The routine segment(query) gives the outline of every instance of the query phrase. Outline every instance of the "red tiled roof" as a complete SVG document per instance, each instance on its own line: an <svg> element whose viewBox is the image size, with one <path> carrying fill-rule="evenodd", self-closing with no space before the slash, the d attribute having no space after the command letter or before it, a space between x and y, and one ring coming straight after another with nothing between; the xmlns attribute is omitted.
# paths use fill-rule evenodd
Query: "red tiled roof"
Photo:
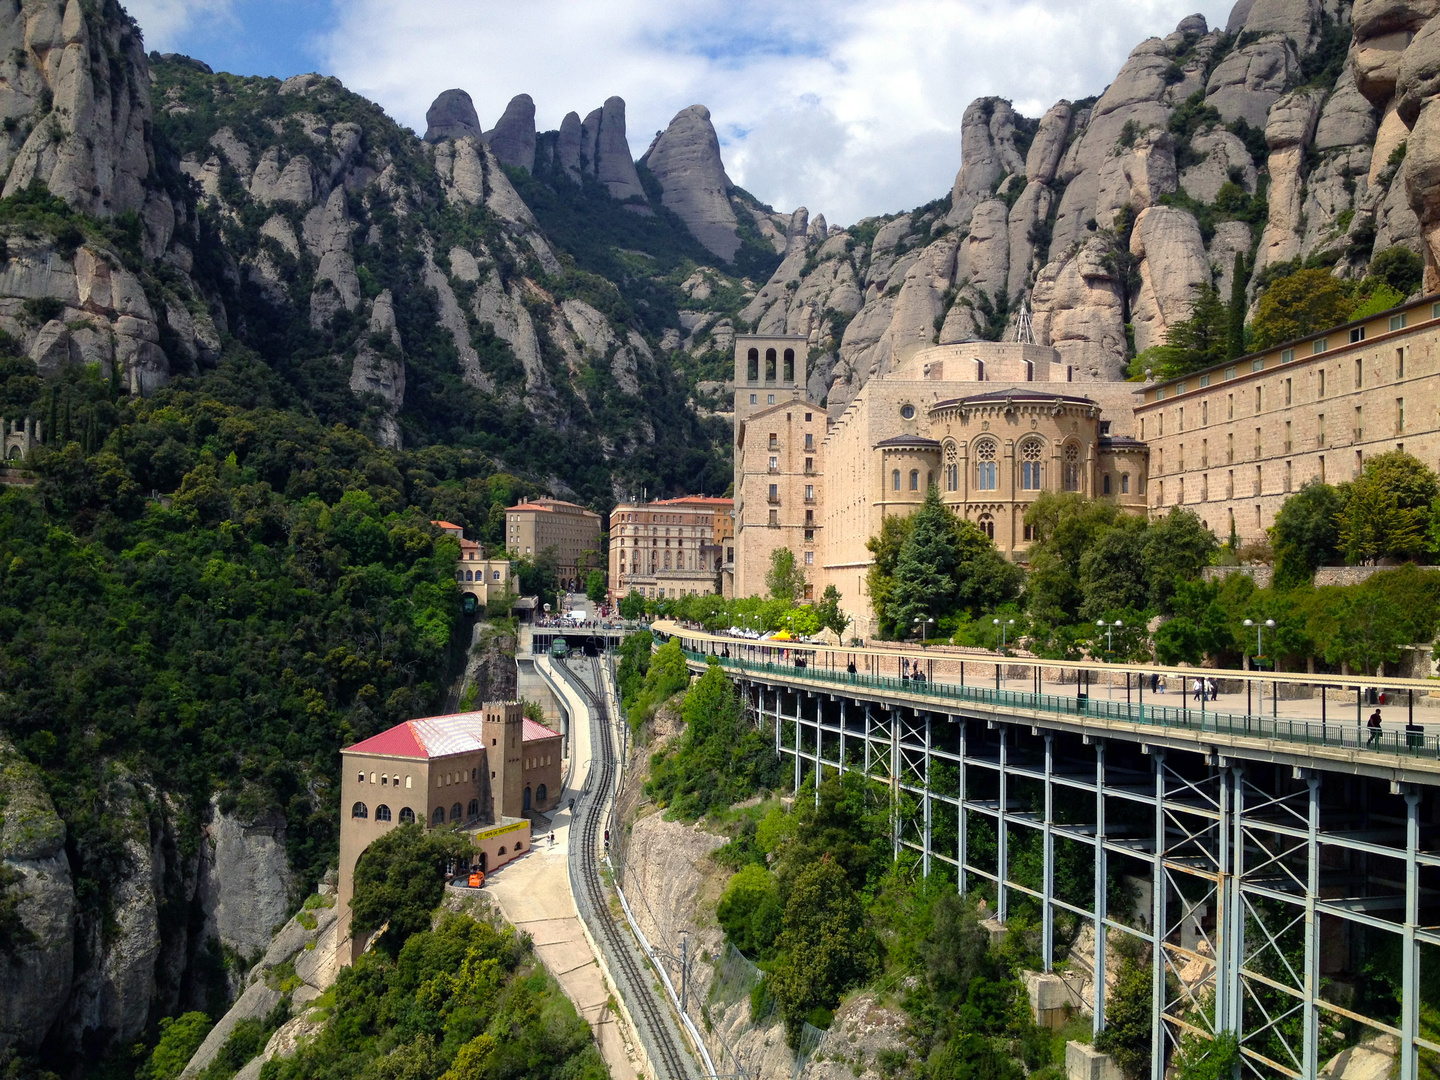
<svg viewBox="0 0 1440 1080"><path fill-rule="evenodd" d="M522 741L530 741L551 738L559 738L560 734L528 718L524 719Z"/></svg>
<svg viewBox="0 0 1440 1080"><path fill-rule="evenodd" d="M453 523L443 520L431 520L431 524L443 529L451 529L460 530L461 527Z"/></svg>
<svg viewBox="0 0 1440 1080"><path fill-rule="evenodd" d="M378 734L346 748L341 752L352 752L394 757L428 758L428 754L406 722Z"/></svg>
<svg viewBox="0 0 1440 1080"><path fill-rule="evenodd" d="M685 504L722 505L733 506L734 500L730 498L701 496L685 496L664 500L658 500L649 505L664 505Z"/></svg>

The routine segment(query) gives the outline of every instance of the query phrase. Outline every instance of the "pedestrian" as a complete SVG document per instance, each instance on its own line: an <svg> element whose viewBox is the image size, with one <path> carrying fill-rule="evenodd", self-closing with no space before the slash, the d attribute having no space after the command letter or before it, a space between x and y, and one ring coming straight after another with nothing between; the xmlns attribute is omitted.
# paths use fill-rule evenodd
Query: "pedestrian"
<svg viewBox="0 0 1440 1080"><path fill-rule="evenodd" d="M1159 693L1159 677L1158 673L1152 673L1150 676L1150 682L1152 693Z"/></svg>
<svg viewBox="0 0 1440 1080"><path fill-rule="evenodd" d="M853 677L857 672L856 666L852 658L847 665L847 671L849 675Z"/></svg>
<svg viewBox="0 0 1440 1080"><path fill-rule="evenodd" d="M1192 682L1192 691L1193 699L1198 703L1201 699L1203 688L1201 680L1197 677Z"/></svg>
<svg viewBox="0 0 1440 1080"><path fill-rule="evenodd" d="M1382 733L1381 725L1382 721L1381 712L1378 707L1371 715L1368 720L1367 724L1369 731L1369 737L1366 744L1367 748L1380 740Z"/></svg>
<svg viewBox="0 0 1440 1080"><path fill-rule="evenodd" d="M1216 701L1217 691L1215 681L1211 678L1207 677L1205 680L1205 692L1207 700L1212 701Z"/></svg>

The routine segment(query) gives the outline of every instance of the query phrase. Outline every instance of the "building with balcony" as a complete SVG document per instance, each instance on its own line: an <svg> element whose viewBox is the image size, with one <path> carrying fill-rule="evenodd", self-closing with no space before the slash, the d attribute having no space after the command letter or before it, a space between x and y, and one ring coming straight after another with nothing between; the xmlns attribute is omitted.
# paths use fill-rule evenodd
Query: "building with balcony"
<svg viewBox="0 0 1440 1080"><path fill-rule="evenodd" d="M603 565L603 554L600 550L601 519L599 515L574 503L552 498L526 499L506 510L506 551L514 558L534 558L547 549L554 548L558 562L557 581L561 588L573 591L584 587L585 572Z"/></svg>
<svg viewBox="0 0 1440 1080"><path fill-rule="evenodd" d="M687 496L674 499L618 504L609 517L609 598L613 604L633 590L650 599L715 593L733 562L733 499L700 496Z"/></svg>

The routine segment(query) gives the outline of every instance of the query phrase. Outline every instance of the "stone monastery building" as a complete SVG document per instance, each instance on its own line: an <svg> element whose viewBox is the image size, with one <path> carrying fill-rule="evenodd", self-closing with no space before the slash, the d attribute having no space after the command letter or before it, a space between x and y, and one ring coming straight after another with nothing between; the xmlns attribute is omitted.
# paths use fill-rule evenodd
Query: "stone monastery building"
<svg viewBox="0 0 1440 1080"><path fill-rule="evenodd" d="M487 702L480 711L409 720L342 750L341 819L338 887L340 962L344 965L365 946L349 934L355 865L368 844L400 824L458 825L470 834L475 850L471 865L483 871L491 871L530 848L530 815L554 810L562 795L562 735L525 717L520 702Z"/></svg>
<svg viewBox="0 0 1440 1080"><path fill-rule="evenodd" d="M809 399L806 388L807 338L740 336L735 344L735 556L732 596L763 593L772 551L788 546L803 565L812 597L834 584L857 635L876 632L865 584L872 557L865 543L880 532L884 516L912 514L933 482L954 513L976 523L1008 558L1023 560L1030 543L1024 513L1043 490L1106 498L1135 513L1164 513L1176 505L1192 509L1223 541L1233 533L1241 542L1262 539L1288 493L1312 477L1338 482L1352 478L1371 454L1402 448L1440 469L1440 302L1433 296L1175 380L1147 385L1082 379L1054 348L1019 342L946 342L919 350L870 378L853 400L831 412Z"/></svg>

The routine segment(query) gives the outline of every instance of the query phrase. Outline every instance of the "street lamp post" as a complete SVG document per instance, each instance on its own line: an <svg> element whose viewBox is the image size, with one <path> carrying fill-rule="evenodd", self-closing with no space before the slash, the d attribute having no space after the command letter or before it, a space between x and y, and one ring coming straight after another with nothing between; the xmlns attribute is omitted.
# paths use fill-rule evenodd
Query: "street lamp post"
<svg viewBox="0 0 1440 1080"><path fill-rule="evenodd" d="M992 619L992 624L1000 628L1002 639L1000 652L1001 650L1002 655L1006 647L1007 628L1015 626L1015 620L1012 618L1004 622L998 618ZM1008 670L1002 676L1003 679L1008 680ZM997 670L1001 667L997 663Z"/></svg>
<svg viewBox="0 0 1440 1080"><path fill-rule="evenodd" d="M1262 638L1263 630L1267 628L1272 630L1277 626L1274 619L1266 619L1262 624L1248 618L1243 621L1242 625L1248 628L1254 626L1257 636L1257 650L1255 655L1257 661L1263 658L1263 642ZM1272 714L1278 715L1278 688L1272 691ZM1263 718L1263 681L1257 683L1260 697L1258 714Z"/></svg>
<svg viewBox="0 0 1440 1080"><path fill-rule="evenodd" d="M1117 618L1112 624L1108 624L1103 620L1097 620L1096 627L1105 631L1107 642L1107 658L1113 655L1113 629L1123 627L1123 622ZM1107 697L1113 698L1113 677L1107 677ZM1127 674L1127 691L1128 689L1128 672Z"/></svg>
<svg viewBox="0 0 1440 1080"><path fill-rule="evenodd" d="M926 639L926 632L928 625L932 625L935 621L933 617L928 617L922 618L917 616L912 622L920 627L922 635L922 647L925 643Z"/></svg>

